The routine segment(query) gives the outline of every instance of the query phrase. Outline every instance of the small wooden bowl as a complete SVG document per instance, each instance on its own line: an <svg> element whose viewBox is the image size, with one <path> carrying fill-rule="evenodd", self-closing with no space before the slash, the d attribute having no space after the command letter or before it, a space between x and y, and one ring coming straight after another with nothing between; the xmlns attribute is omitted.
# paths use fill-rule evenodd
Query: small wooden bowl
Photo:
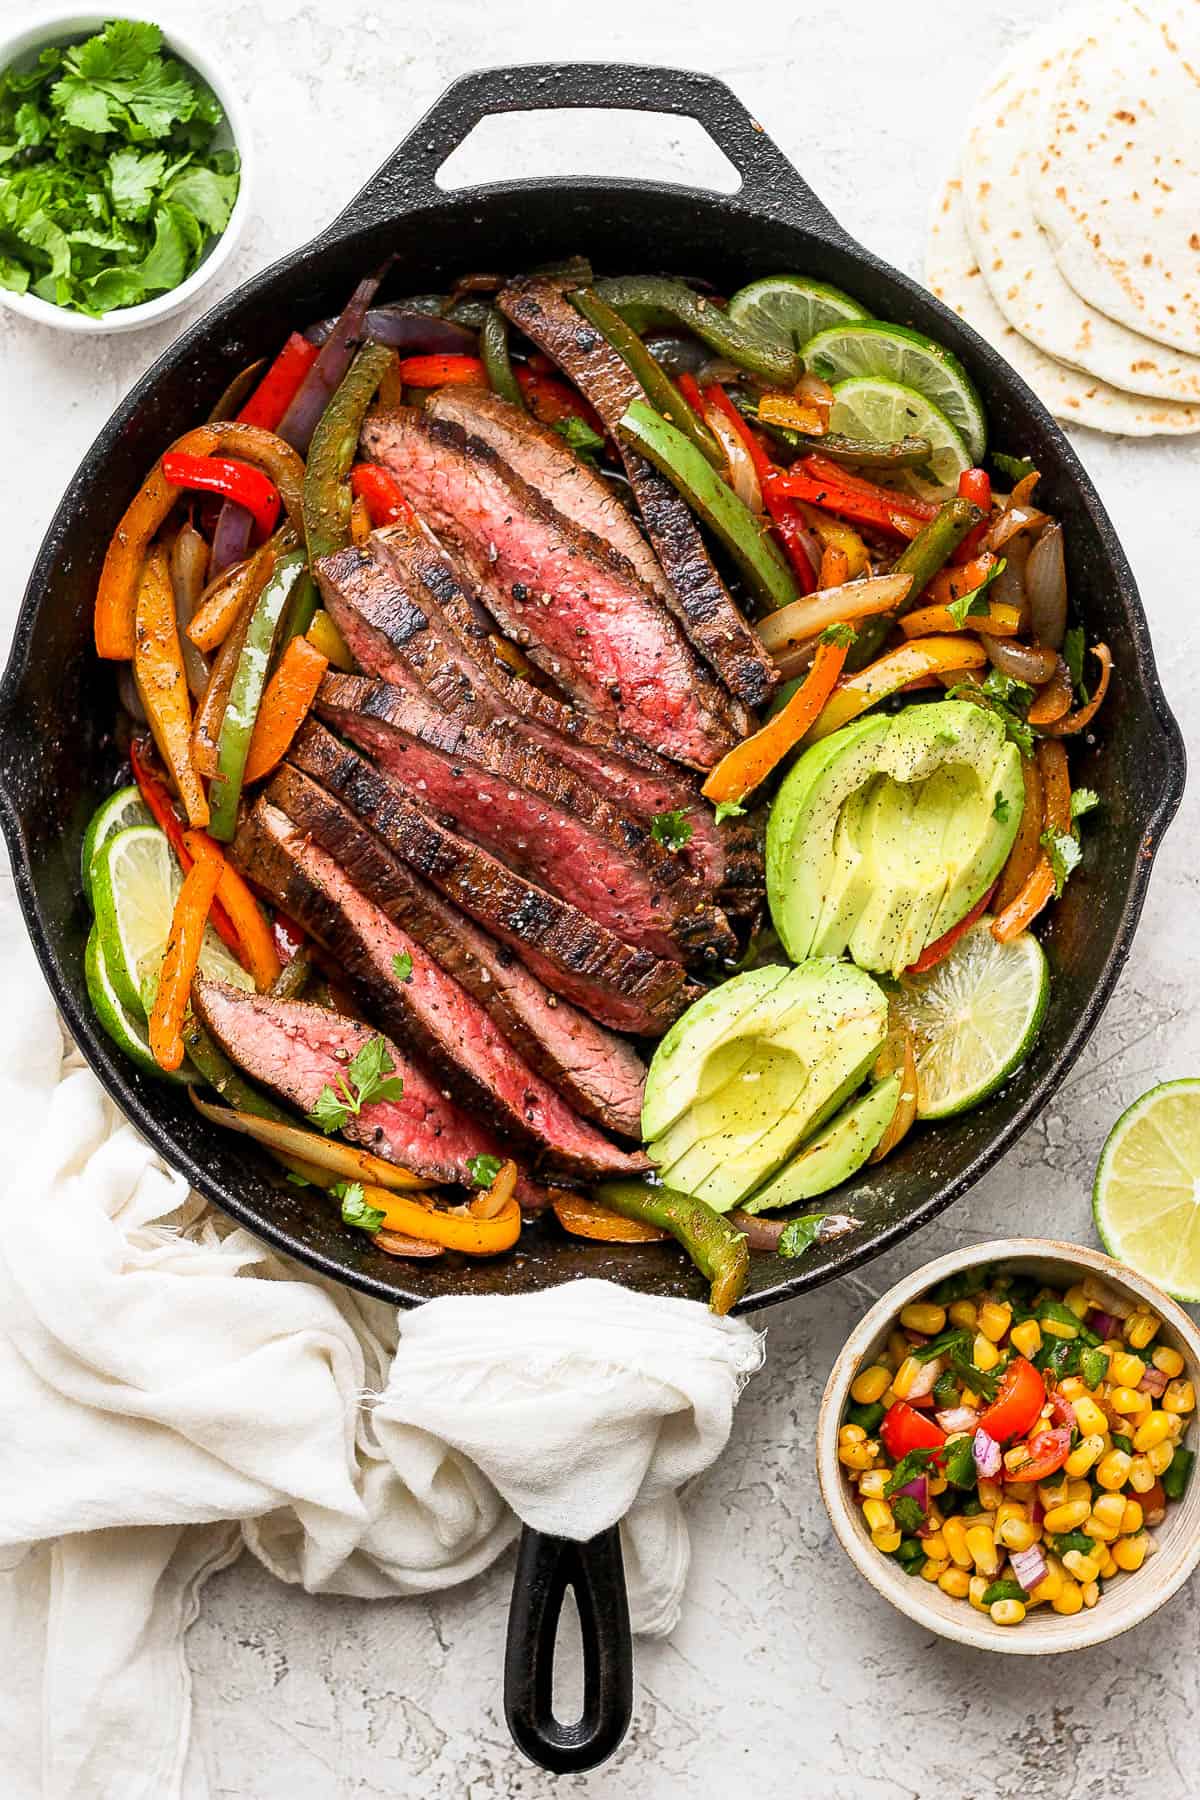
<svg viewBox="0 0 1200 1800"><path fill-rule="evenodd" d="M1155 1342L1175 1347L1185 1358L1186 1374L1200 1385L1200 1332L1181 1307L1146 1280L1098 1251L1048 1240L1015 1238L971 1246L949 1253L906 1277L881 1297L855 1328L837 1358L826 1384L817 1426L817 1464L822 1495L840 1544L863 1576L879 1594L922 1627L970 1647L1017 1655L1057 1654L1105 1642L1144 1621L1177 1592L1200 1562L1200 1475L1191 1481L1181 1502L1169 1503L1165 1520L1151 1530L1158 1547L1138 1571L1110 1578L1096 1606L1068 1617L1038 1606L1019 1627L998 1626L963 1600L953 1599L922 1578L907 1576L896 1561L875 1549L837 1454L838 1432L853 1379L880 1351L902 1308L944 1279L961 1271L998 1265L1011 1272L1036 1275L1048 1285L1069 1288L1090 1272L1120 1294L1149 1305L1164 1322Z"/></svg>

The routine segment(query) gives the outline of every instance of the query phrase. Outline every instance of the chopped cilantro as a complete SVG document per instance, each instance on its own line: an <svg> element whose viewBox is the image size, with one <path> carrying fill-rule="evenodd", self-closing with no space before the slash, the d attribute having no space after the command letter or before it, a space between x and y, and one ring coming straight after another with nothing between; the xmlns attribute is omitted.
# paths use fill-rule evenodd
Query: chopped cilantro
<svg viewBox="0 0 1200 1800"><path fill-rule="evenodd" d="M410 952L405 951L394 955L392 961L392 970L399 981L406 982L410 980L413 970L413 960Z"/></svg>
<svg viewBox="0 0 1200 1800"><path fill-rule="evenodd" d="M785 1227L779 1240L777 1253L782 1257L793 1260L803 1256L818 1239L826 1214L814 1213L792 1219Z"/></svg>
<svg viewBox="0 0 1200 1800"><path fill-rule="evenodd" d="M289 1184L302 1189L311 1187L313 1184L307 1177L297 1171L294 1170L287 1173L286 1179Z"/></svg>
<svg viewBox="0 0 1200 1800"><path fill-rule="evenodd" d="M964 627L968 618L987 614L989 607L986 591L1006 567L1006 559L1000 558L988 571L983 581L971 591L960 596L948 604L947 610L960 630Z"/></svg>
<svg viewBox="0 0 1200 1800"><path fill-rule="evenodd" d="M556 422L554 428L576 452L584 455L595 454L603 449L604 439L583 419L574 415Z"/></svg>
<svg viewBox="0 0 1200 1800"><path fill-rule="evenodd" d="M314 1107L307 1114L309 1121L327 1135L342 1130L351 1114L358 1115L365 1104L380 1100L399 1100L403 1093L403 1080L394 1074L395 1066L385 1039L378 1037L366 1041L350 1064L346 1076L337 1075L337 1090L328 1085L323 1088Z"/></svg>
<svg viewBox="0 0 1200 1800"><path fill-rule="evenodd" d="M738 801L720 801L715 808L715 821L718 825L722 823L728 818L745 816L747 809Z"/></svg>
<svg viewBox="0 0 1200 1800"><path fill-rule="evenodd" d="M892 1502L892 1511L895 1522L902 1532L915 1534L925 1522L925 1513L913 1496L905 1494L897 1494Z"/></svg>
<svg viewBox="0 0 1200 1800"><path fill-rule="evenodd" d="M988 705L1003 722L1008 739L1015 743L1023 756L1032 756L1034 745L1033 733L1024 716L1024 711L1033 699L1033 688L993 667L981 686L962 682L949 690L949 698L969 697Z"/></svg>
<svg viewBox="0 0 1200 1800"><path fill-rule="evenodd" d="M1015 483L1036 472L1036 465L1027 459L1014 457L1001 452L992 451L992 460L996 467Z"/></svg>
<svg viewBox="0 0 1200 1800"><path fill-rule="evenodd" d="M998 822L1003 823L1007 822L1010 811L1010 803L1007 797L999 793L994 798L993 816Z"/></svg>
<svg viewBox="0 0 1200 1800"><path fill-rule="evenodd" d="M855 628L847 622L833 624L825 628L819 636L818 643L826 643L841 647L849 648L856 640L857 634Z"/></svg>
<svg viewBox="0 0 1200 1800"><path fill-rule="evenodd" d="M1071 797L1071 816L1073 820L1084 816L1100 804L1099 796L1095 791L1085 787L1080 787L1073 791Z"/></svg>
<svg viewBox="0 0 1200 1800"><path fill-rule="evenodd" d="M486 1154L480 1154L469 1160L467 1166L468 1172L475 1185L484 1189L492 1187L503 1165L503 1160L497 1156Z"/></svg>
<svg viewBox="0 0 1200 1800"><path fill-rule="evenodd" d="M1054 877L1056 898L1061 896L1067 879L1080 862L1082 854L1078 840L1074 833L1063 833L1048 829L1041 834L1040 842L1047 855Z"/></svg>
<svg viewBox="0 0 1200 1800"><path fill-rule="evenodd" d="M931 1460L940 1453L938 1448L922 1448L909 1451L893 1469L884 1490L884 1497L889 1499L896 1493L926 1471Z"/></svg>
<svg viewBox="0 0 1200 1800"><path fill-rule="evenodd" d="M694 826L681 809L655 815L650 826L653 840L673 852L678 852L686 846L693 836Z"/></svg>
<svg viewBox="0 0 1200 1800"><path fill-rule="evenodd" d="M1070 627L1065 634L1062 647L1062 654L1070 675L1073 688L1081 689L1086 646L1085 634L1081 627Z"/></svg>
<svg viewBox="0 0 1200 1800"><path fill-rule="evenodd" d="M336 1183L330 1191L341 1203L341 1216L344 1223L372 1234L378 1231L383 1225L386 1215L384 1211L366 1202L362 1184L356 1183Z"/></svg>

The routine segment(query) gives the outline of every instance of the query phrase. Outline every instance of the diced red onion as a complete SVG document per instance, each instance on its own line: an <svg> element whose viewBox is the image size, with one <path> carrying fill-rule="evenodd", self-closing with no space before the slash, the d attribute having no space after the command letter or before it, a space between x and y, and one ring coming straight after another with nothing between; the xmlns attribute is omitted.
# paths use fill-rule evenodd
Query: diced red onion
<svg viewBox="0 0 1200 1800"><path fill-rule="evenodd" d="M910 1404L924 1398L931 1393L945 1367L944 1358L934 1358L919 1366L916 1376L908 1389L906 1398Z"/></svg>
<svg viewBox="0 0 1200 1800"><path fill-rule="evenodd" d="M938 1424L946 1434L974 1430L978 1415L974 1409L964 1406L960 1406L939 1411L935 1415Z"/></svg>
<svg viewBox="0 0 1200 1800"><path fill-rule="evenodd" d="M923 1513L927 1512L929 1504L928 1478L925 1474L921 1474L896 1491L898 1493L914 1499Z"/></svg>
<svg viewBox="0 0 1200 1800"><path fill-rule="evenodd" d="M1089 1313L1087 1322L1090 1328L1104 1340L1120 1339L1122 1335L1121 1321L1110 1313L1093 1308Z"/></svg>
<svg viewBox="0 0 1200 1800"><path fill-rule="evenodd" d="M1048 1567L1044 1553L1040 1545L1034 1545L1024 1551L1010 1552L1009 1560L1014 1575L1026 1593L1030 1593L1046 1578Z"/></svg>
<svg viewBox="0 0 1200 1800"><path fill-rule="evenodd" d="M927 1335L909 1328L904 1328L904 1335L910 1345L916 1348L922 1347L930 1341Z"/></svg>
<svg viewBox="0 0 1200 1800"><path fill-rule="evenodd" d="M306 454L317 424L334 392L340 384L365 336L367 311L380 285L384 271L380 270L360 281L279 424L277 434L302 454Z"/></svg>
<svg viewBox="0 0 1200 1800"><path fill-rule="evenodd" d="M243 560L247 553L253 528L253 518L248 510L232 501L224 501L218 514L208 566L208 578L210 582L234 564Z"/></svg>
<svg viewBox="0 0 1200 1800"><path fill-rule="evenodd" d="M978 1473L987 1478L992 1478L999 1474L1002 1464L1000 1444L980 1427L975 1433L972 1445L973 1455Z"/></svg>
<svg viewBox="0 0 1200 1800"><path fill-rule="evenodd" d="M1164 1392L1168 1383L1168 1377L1161 1371L1149 1365L1145 1370L1138 1386L1140 1391L1144 1391L1155 1397L1161 1396Z"/></svg>

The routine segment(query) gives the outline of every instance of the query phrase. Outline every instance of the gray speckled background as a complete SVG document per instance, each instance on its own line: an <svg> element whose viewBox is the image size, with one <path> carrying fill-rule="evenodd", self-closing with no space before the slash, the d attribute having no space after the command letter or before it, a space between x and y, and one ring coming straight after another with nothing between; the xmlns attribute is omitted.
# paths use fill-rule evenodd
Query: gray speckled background
<svg viewBox="0 0 1200 1800"><path fill-rule="evenodd" d="M904 1271L958 1243L1027 1230L1092 1241L1087 1191L1100 1145L1119 1109L1155 1081L1200 1071L1200 969L1195 802L1188 800L1165 845L1134 955L1102 1026L1059 1099L998 1172L901 1251L807 1300L765 1315L770 1360L744 1398L726 1457L688 1497L695 1563L681 1623L671 1642L640 1646L635 1724L625 1747L604 1771L561 1781L553 1790L614 1800L696 1800L717 1791L857 1800L975 1800L1183 1799L1200 1792L1194 1745L1200 1674L1195 1588L1118 1644L1038 1667L969 1653L927 1636L864 1588L832 1540L812 1473L811 1442L821 1385L840 1341L873 1297ZM973 97L1001 51L1059 8L1042 0L939 0L737 5L728 0L610 0L591 6L536 0L442 0L435 6L363 0L354 8L289 0L164 0L145 9L207 38L239 81L257 127L256 216L227 277L231 283L299 241L334 213L452 76L476 65L577 55L703 66L731 82L854 235L903 268L920 272L927 202L953 154ZM499 1684L510 1564L438 1601L372 1605L305 1597L245 1560L211 1582L188 1645L195 1674L194 1757L216 1800L357 1800L401 1794L436 1800L547 1796L555 1785L516 1757L500 1717ZM96 427L173 330L85 345L0 314L0 406L10 447L0 499L8 578L0 604L10 616L45 520ZM1199 452L1186 444L1137 444L1077 433L1076 441L1124 538L1150 614L1167 691L1186 731L1200 724L1191 671L1200 645L1197 593ZM679 123L620 125L586 116L567 124L491 125L459 162L465 177L589 167L609 173L713 171L716 159ZM36 11L22 0L0 0L0 24L11 30Z"/></svg>

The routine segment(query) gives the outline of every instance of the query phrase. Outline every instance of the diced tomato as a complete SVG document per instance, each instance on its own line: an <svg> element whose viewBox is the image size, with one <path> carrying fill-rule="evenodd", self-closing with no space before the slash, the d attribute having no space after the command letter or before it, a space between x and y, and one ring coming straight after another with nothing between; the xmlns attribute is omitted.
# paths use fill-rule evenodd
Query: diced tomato
<svg viewBox="0 0 1200 1800"><path fill-rule="evenodd" d="M997 1442L1002 1444L1027 1432L1035 1422L1045 1402L1046 1390L1043 1376L1026 1357L1016 1356L1005 1369L996 1398L980 1415L978 1426Z"/></svg>
<svg viewBox="0 0 1200 1800"><path fill-rule="evenodd" d="M946 1434L931 1420L927 1419L912 1406L904 1401L895 1401L880 1423L880 1437L889 1456L897 1463L910 1452L917 1449L938 1449L946 1442Z"/></svg>
<svg viewBox="0 0 1200 1800"><path fill-rule="evenodd" d="M1070 1428L1065 1426L1041 1433L1028 1442L1026 1457L1015 1470L1005 1467L1005 1480L1011 1483L1034 1483L1043 1481L1063 1466L1070 1452L1072 1433Z"/></svg>

